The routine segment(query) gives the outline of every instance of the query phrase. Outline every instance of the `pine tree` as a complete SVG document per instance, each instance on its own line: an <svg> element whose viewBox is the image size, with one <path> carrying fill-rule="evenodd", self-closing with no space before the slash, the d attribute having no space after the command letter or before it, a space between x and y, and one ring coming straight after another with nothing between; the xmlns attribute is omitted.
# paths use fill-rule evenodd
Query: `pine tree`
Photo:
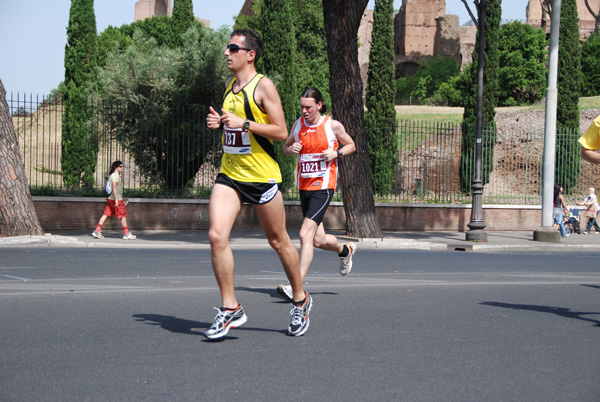
<svg viewBox="0 0 600 402"><path fill-rule="evenodd" d="M493 149L496 139L495 108L497 104L498 72L499 53L498 46L500 36L501 6L501 0L488 0L486 9L485 22L484 55L484 69L482 125L482 134L485 134L486 140L482 149L482 157L481 176L483 185L489 182L489 176L493 168ZM465 101L462 128L462 146L460 174L462 191L468 194L471 190L471 186L475 173L475 153L476 131L477 101L477 80L479 47L478 46L480 33L478 29L473 55L473 61L469 87L473 89Z"/></svg>
<svg viewBox="0 0 600 402"><path fill-rule="evenodd" d="M367 5L368 0L323 0L323 5L330 73L330 88L332 100L332 116L342 123L355 142L358 151L343 160L343 169L340 179L348 235L363 238L372 238L382 236L376 213L369 166L368 147L364 121L364 105L362 97L363 90L358 59L358 45L357 36L362 16Z"/></svg>
<svg viewBox="0 0 600 402"><path fill-rule="evenodd" d="M262 4L261 17L261 27L264 46L263 65L265 73L275 84L279 93L288 128L289 130L299 113L296 79L297 74L296 63L296 43L294 27L290 6L288 0L264 0ZM296 165L295 159L284 155L281 142L276 142L275 147L278 161L282 175L282 188L284 193L294 186L294 173Z"/></svg>
<svg viewBox="0 0 600 402"><path fill-rule="evenodd" d="M192 0L174 0L172 20L171 18L172 30L171 47L178 47L183 46L183 41L182 36L188 29L194 25L195 19L193 9L193 4Z"/></svg>
<svg viewBox="0 0 600 402"><path fill-rule="evenodd" d="M72 0L67 31L67 42L64 60L65 67L64 94L64 108L62 134L62 144L61 164L63 176L63 181L67 187L78 187L82 184L87 187L94 186L94 173L96 168L98 147L97 138L89 118L89 109L85 107L87 90L95 85L97 80L96 29L96 24L93 6L93 0Z"/></svg>
<svg viewBox="0 0 600 402"><path fill-rule="evenodd" d="M2 82L0 79L0 177L3 177L0 181L0 235L5 236L32 235L42 235L43 231L34 207L27 180L24 163L18 145L18 138L14 129L9 107L6 101L6 93Z"/></svg>
<svg viewBox="0 0 600 402"><path fill-rule="evenodd" d="M580 147L578 143L579 133L579 121L580 115L579 110L581 59L579 35L577 0L563 0L561 7L559 38L558 69L557 85L558 89L557 104L557 126L555 182L563 185L565 193L570 193L577 183L580 170Z"/></svg>
<svg viewBox="0 0 600 402"><path fill-rule="evenodd" d="M394 103L395 93L394 76L395 72L394 58L393 13L393 0L375 0L374 18L369 63L366 102L367 111L365 117L365 121L368 143L370 168L374 193L383 196L390 194L393 188L398 158L398 143L395 107Z"/></svg>

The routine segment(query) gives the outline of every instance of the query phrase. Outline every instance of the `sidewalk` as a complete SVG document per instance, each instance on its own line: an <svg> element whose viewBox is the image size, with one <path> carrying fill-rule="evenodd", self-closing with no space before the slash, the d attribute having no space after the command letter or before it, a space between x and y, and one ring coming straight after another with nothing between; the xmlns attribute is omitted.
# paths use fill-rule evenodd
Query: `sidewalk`
<svg viewBox="0 0 600 402"><path fill-rule="evenodd" d="M600 251L600 234L581 235L573 234L561 239L561 243L546 243L533 240L533 232L505 232L487 232L487 242L474 242L465 240L465 233L451 232L384 232L383 238L371 239L357 239L347 237L340 233L330 232L338 237L341 242L348 241L355 241L360 249L408 249L431 250L484 251L569 250ZM34 245L75 247L140 248L172 248L209 249L208 230L197 231L150 231L132 232L139 237L135 240L124 240L120 231L108 231L104 233L106 239L96 239L91 236L91 232L71 231L47 233L43 236L30 236L0 237L0 247ZM232 232L231 243L233 248L266 248L270 247L262 231L252 230L240 230ZM298 233L290 231L290 236L296 246L300 248Z"/></svg>

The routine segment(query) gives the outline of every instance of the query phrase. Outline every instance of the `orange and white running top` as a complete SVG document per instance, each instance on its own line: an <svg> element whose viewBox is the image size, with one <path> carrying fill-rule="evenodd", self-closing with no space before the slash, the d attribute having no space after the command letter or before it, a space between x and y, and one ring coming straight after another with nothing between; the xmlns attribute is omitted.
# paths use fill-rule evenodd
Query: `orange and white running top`
<svg viewBox="0 0 600 402"><path fill-rule="evenodd" d="M337 158L328 162L323 159L322 152L327 149L337 150L339 146L337 139L331 127L331 116L323 115L317 124L313 126L306 123L304 118L299 118L295 127L294 134L295 142L300 142L302 145L302 151L297 155L298 179L298 189L311 191L336 188L338 167Z"/></svg>

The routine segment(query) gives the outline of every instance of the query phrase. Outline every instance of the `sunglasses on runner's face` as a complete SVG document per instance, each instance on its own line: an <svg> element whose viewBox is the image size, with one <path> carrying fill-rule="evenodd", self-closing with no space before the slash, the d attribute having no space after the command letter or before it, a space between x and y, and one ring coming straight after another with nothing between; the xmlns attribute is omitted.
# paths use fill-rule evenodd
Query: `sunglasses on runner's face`
<svg viewBox="0 0 600 402"><path fill-rule="evenodd" d="M229 53L236 53L240 50L242 50L251 51L252 49L238 46L240 45L234 44L229 44L225 47L231 52Z"/></svg>

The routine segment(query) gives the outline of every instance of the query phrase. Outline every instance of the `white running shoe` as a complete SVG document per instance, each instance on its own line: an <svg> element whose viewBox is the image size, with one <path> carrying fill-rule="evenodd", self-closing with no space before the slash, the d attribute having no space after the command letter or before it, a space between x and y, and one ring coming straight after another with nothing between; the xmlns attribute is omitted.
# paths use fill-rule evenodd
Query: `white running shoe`
<svg viewBox="0 0 600 402"><path fill-rule="evenodd" d="M100 233L102 232L98 232L94 231L95 232L92 232L91 236L92 236L96 238L101 239L106 238Z"/></svg>
<svg viewBox="0 0 600 402"><path fill-rule="evenodd" d="M291 285L278 285L277 290L278 294L282 296L286 301L291 302L293 301L293 294L292 290Z"/></svg>
<svg viewBox="0 0 600 402"><path fill-rule="evenodd" d="M247 322L247 318L241 305L240 306L239 302L235 310L225 310L216 308L218 312L213 323L209 329L205 331L204 335L210 339L218 339L224 337L228 333L230 329L238 327Z"/></svg>
<svg viewBox="0 0 600 402"><path fill-rule="evenodd" d="M356 252L356 246L354 243L350 242L345 244L348 247L349 251L348 255L345 257L340 257L340 274L342 275L346 275L351 272L352 266L352 260L353 256Z"/></svg>
<svg viewBox="0 0 600 402"><path fill-rule="evenodd" d="M290 313L292 317L290 324L288 328L288 335L293 336L302 336L306 332L310 325L309 314L312 307L313 301L311 296L305 290L305 300L302 306L298 306L292 305L292 309Z"/></svg>
<svg viewBox="0 0 600 402"><path fill-rule="evenodd" d="M136 236L131 233L126 234L128 235L123 235L123 239L129 240L133 240L137 238L137 236Z"/></svg>

